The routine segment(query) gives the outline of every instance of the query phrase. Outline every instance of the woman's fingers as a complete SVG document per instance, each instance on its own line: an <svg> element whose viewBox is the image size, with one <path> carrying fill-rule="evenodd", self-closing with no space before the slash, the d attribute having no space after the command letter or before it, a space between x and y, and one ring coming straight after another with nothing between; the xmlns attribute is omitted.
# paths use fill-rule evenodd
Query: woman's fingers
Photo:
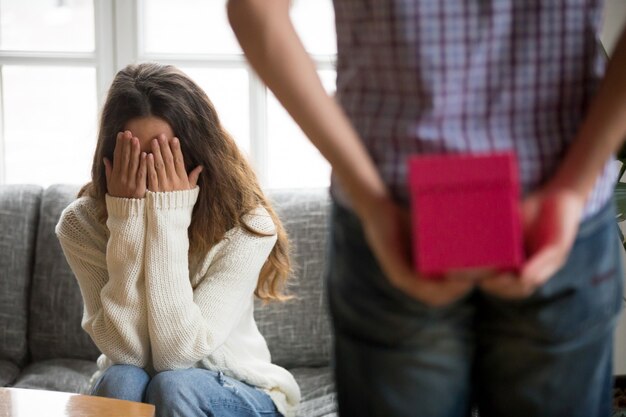
<svg viewBox="0 0 626 417"><path fill-rule="evenodd" d="M107 192L116 197L135 198L144 198L146 187L146 174L145 161L143 168L141 161L141 146L138 138L133 136L131 132L127 130L117 134L113 157L112 161L105 157L103 160L105 167L105 174L107 181Z"/></svg>
<svg viewBox="0 0 626 417"><path fill-rule="evenodd" d="M129 181L137 179L137 171L139 167L140 161L140 152L141 154L140 148L139 139L133 136L130 140L130 158L128 170L128 177Z"/></svg>
<svg viewBox="0 0 626 417"><path fill-rule="evenodd" d="M119 132L116 137L116 143L113 155L113 159L112 164L113 170L116 174L120 174L127 169L129 157L125 154L129 149L127 149L128 142L132 137L132 133L128 130L123 132Z"/></svg>
<svg viewBox="0 0 626 417"><path fill-rule="evenodd" d="M136 187L140 188L145 178L147 189L154 192L159 191L170 191L190 189L195 187L203 168L200 166L196 167L188 176L186 172L184 160L180 146L180 141L176 138L168 139L164 134L160 134L155 138L150 141L151 152L144 156L145 152L141 154L139 143L137 138L132 138L132 150L128 168L129 173L133 174L133 180L136 181ZM145 169L141 165L145 159Z"/></svg>
<svg viewBox="0 0 626 417"><path fill-rule="evenodd" d="M199 176L203 169L203 167L201 166L197 166L189 175L188 180L189 184L189 188L192 189L197 185L197 183Z"/></svg>
<svg viewBox="0 0 626 417"><path fill-rule="evenodd" d="M180 142L178 138L175 137L171 140L170 145L174 162L174 168L178 177L182 179L187 175L185 166L184 159L180 145ZM191 183L191 177L190 180Z"/></svg>
<svg viewBox="0 0 626 417"><path fill-rule="evenodd" d="M160 191L159 186L159 178L155 166L155 159L153 154L148 154L146 158L147 162L147 186L149 190L155 192Z"/></svg>
<svg viewBox="0 0 626 417"><path fill-rule="evenodd" d="M116 142L113 154L112 168L116 173L119 172L122 149L122 139L125 133L126 132L119 132L116 137Z"/></svg>
<svg viewBox="0 0 626 417"><path fill-rule="evenodd" d="M160 148L161 156L162 157L166 174L171 181L176 182L178 177L174 161L174 157L171 150L169 141L165 135L162 134L157 137Z"/></svg>
<svg viewBox="0 0 626 417"><path fill-rule="evenodd" d="M158 178L158 182L160 187L166 187L168 182L168 178L163 159L161 151L161 147L158 139L154 138L151 142L151 146L153 159L153 163L154 169Z"/></svg>
<svg viewBox="0 0 626 417"><path fill-rule="evenodd" d="M129 171L129 167L131 156L131 142L132 136L129 138L126 131L122 136L120 144L121 148L121 152L119 172L123 181L127 181L131 178L131 174Z"/></svg>
<svg viewBox="0 0 626 417"><path fill-rule="evenodd" d="M139 163L136 180L137 188L139 188L145 193L147 186L147 173L148 169L147 164L147 154L144 152L142 152L139 158Z"/></svg>

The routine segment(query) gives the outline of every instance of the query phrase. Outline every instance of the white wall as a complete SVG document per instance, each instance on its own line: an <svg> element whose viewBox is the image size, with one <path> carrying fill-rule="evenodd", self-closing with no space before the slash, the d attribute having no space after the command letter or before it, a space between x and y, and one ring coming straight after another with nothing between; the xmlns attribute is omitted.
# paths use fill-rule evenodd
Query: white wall
<svg viewBox="0 0 626 417"><path fill-rule="evenodd" d="M607 52L611 53L626 22L626 0L606 0L606 5L604 13L604 25L602 35L602 40Z"/></svg>
<svg viewBox="0 0 626 417"><path fill-rule="evenodd" d="M602 36L603 43L607 51L610 55L620 34L626 23L626 0L607 0L604 17L604 26ZM615 356L614 373L617 375L626 375L626 314L622 314L615 337ZM624 257L625 263L626 266L626 257ZM626 285L625 287L625 297L626 295Z"/></svg>

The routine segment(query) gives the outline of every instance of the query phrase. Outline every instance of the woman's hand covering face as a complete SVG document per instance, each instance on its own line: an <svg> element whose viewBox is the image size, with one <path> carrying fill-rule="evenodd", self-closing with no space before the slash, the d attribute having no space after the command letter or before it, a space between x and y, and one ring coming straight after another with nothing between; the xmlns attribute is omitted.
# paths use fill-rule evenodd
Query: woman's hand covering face
<svg viewBox="0 0 626 417"><path fill-rule="evenodd" d="M195 188L200 174L202 170L202 166L196 167L187 175L179 139L174 137L169 141L164 133L151 140L151 153L147 155L147 188L151 191L156 192L184 190Z"/></svg>

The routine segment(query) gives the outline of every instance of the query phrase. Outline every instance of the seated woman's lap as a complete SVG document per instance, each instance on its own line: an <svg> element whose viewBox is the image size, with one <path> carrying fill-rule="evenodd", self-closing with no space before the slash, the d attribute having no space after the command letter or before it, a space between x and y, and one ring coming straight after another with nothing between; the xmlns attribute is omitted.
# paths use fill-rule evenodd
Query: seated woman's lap
<svg viewBox="0 0 626 417"><path fill-rule="evenodd" d="M261 390L218 372L197 368L161 372L151 378L143 369L129 365L114 365L107 370L92 390L92 394L107 397L154 404L156 408L156 416L192 416L205 415L209 417L216 416L240 416L245 417L280 416L271 398Z"/></svg>

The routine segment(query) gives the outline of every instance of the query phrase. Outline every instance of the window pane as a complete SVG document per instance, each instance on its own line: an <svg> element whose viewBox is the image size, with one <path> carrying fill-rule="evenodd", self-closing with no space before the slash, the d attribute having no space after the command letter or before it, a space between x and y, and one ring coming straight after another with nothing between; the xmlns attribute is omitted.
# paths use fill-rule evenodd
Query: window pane
<svg viewBox="0 0 626 417"><path fill-rule="evenodd" d="M168 0L140 0L144 29L145 53L195 53L238 54L242 53L237 41L229 25L226 13L226 0L179 0L175 2ZM308 51L313 54L336 54L336 45L333 0L293 0L290 12L294 24Z"/></svg>
<svg viewBox="0 0 626 417"><path fill-rule="evenodd" d="M94 19L93 0L0 0L0 48L4 50L51 51L62 51L85 52L94 50Z"/></svg>
<svg viewBox="0 0 626 417"><path fill-rule="evenodd" d="M244 69L219 69L197 68L183 68L184 72L188 74L207 94L215 107L221 122L226 129L233 137L243 152L249 153L250 147L249 112L249 82L248 71Z"/></svg>
<svg viewBox="0 0 626 417"><path fill-rule="evenodd" d="M334 12L332 0L292 0L292 5L290 13L294 25L306 48L309 53L314 54L331 55L336 53L336 40Z"/></svg>
<svg viewBox="0 0 626 417"><path fill-rule="evenodd" d="M197 53L238 54L242 53L237 41L230 27L226 14L226 0L140 0L144 30L143 37L146 53Z"/></svg>
<svg viewBox="0 0 626 417"><path fill-rule="evenodd" d="M269 161L268 165L269 177L269 187L276 188L322 187L329 185L330 177L330 166L308 139L271 92L268 91L268 123ZM330 94L334 94L335 86L335 71L327 70L321 70L319 74L326 89Z"/></svg>
<svg viewBox="0 0 626 417"><path fill-rule="evenodd" d="M3 101L6 174L7 183L34 183L46 186L55 183L84 183L89 180L93 154L95 149L97 131L96 118L97 109L96 88L96 72L94 68L4 66L2 70L4 93Z"/></svg>

